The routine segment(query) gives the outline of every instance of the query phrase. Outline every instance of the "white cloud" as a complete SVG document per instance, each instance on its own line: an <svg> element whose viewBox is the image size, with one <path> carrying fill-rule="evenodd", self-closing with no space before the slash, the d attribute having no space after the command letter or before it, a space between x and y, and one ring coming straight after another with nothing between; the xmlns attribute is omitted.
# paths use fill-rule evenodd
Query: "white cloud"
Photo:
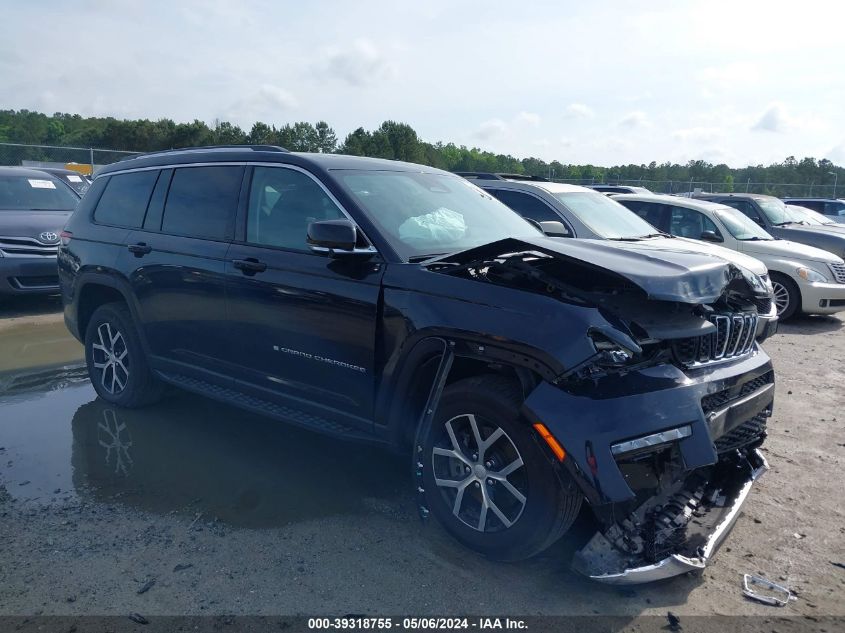
<svg viewBox="0 0 845 633"><path fill-rule="evenodd" d="M797 122L790 116L783 104L775 102L771 104L752 127L751 129L755 131L761 131L779 133L785 132L795 127Z"/></svg>
<svg viewBox="0 0 845 633"><path fill-rule="evenodd" d="M535 127L540 126L541 118L538 114L531 112L522 111L517 115L515 119L518 124L526 124Z"/></svg>
<svg viewBox="0 0 845 633"><path fill-rule="evenodd" d="M297 108L299 102L290 92L272 84L262 84L257 91L237 101L227 108L223 116L230 120L244 120L249 121L264 120L277 121L283 118L279 116Z"/></svg>
<svg viewBox="0 0 845 633"><path fill-rule="evenodd" d="M344 48L334 47L328 50L323 61L319 66L318 70L326 76L344 81L350 85L358 87L371 84L381 79L388 79L396 76L396 65L383 54L370 39L361 38Z"/></svg>
<svg viewBox="0 0 845 633"><path fill-rule="evenodd" d="M756 64L749 62L734 62L721 66L704 68L699 74L700 81L718 87L727 87L740 83L747 84L751 82L757 82L761 77L761 73L759 68Z"/></svg>
<svg viewBox="0 0 845 633"><path fill-rule="evenodd" d="M649 127L651 124L646 113L642 111L632 111L622 117L618 123L620 127L634 128Z"/></svg>
<svg viewBox="0 0 845 633"><path fill-rule="evenodd" d="M500 119L490 119L480 124L478 128L474 133L475 137L481 140L489 140L502 137L509 131L509 125Z"/></svg>
<svg viewBox="0 0 845 633"><path fill-rule="evenodd" d="M566 118L593 118L595 115L594 111L589 107L580 103L573 103L564 108L564 114Z"/></svg>
<svg viewBox="0 0 845 633"><path fill-rule="evenodd" d="M692 127L688 128L675 130L672 135L675 138L682 141L690 141L706 143L715 140L724 136L724 132L721 128L715 127Z"/></svg>

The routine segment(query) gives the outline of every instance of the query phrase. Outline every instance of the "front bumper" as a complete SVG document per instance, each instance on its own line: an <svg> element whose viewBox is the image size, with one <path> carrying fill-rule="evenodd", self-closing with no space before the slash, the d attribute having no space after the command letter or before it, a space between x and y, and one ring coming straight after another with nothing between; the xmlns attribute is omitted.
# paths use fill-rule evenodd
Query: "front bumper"
<svg viewBox="0 0 845 633"><path fill-rule="evenodd" d="M0 294L55 294L59 292L57 261L56 257L0 257Z"/></svg>
<svg viewBox="0 0 845 633"><path fill-rule="evenodd" d="M754 482L769 469L768 463L758 449L754 449L747 457L748 468L741 477L741 484L724 506L704 508L705 513L716 513L715 525L711 532L703 536L703 543L697 547L697 555L689 556L678 553L674 553L654 563L628 566L623 564L621 569L603 573L596 568L604 562L612 565L615 557L612 546L603 535L597 534L584 549L576 554L576 568L592 579L603 583L619 585L641 584L665 579L690 572L697 572L703 570L731 530L737 519ZM699 518L703 513L697 508Z"/></svg>
<svg viewBox="0 0 845 633"><path fill-rule="evenodd" d="M703 568L733 523L753 481L765 470L765 462L755 450L764 440L766 419L771 415L774 397L774 375L769 357L757 346L754 352L745 358L684 371L673 365L662 365L604 377L580 389L542 383L525 399L524 412L529 420L542 422L567 452L561 466L576 481L601 526L589 550L576 558L575 568L590 577L607 582L643 582ZM710 494L720 499L706 508ZM636 541L647 544L646 548L627 546ZM693 539L686 539L687 530L696 532ZM667 508L678 509L681 514L668 513Z"/></svg>
<svg viewBox="0 0 845 633"><path fill-rule="evenodd" d="M834 314L845 310L845 284L825 283L811 283L800 280L799 288L802 300L802 312L809 314Z"/></svg>

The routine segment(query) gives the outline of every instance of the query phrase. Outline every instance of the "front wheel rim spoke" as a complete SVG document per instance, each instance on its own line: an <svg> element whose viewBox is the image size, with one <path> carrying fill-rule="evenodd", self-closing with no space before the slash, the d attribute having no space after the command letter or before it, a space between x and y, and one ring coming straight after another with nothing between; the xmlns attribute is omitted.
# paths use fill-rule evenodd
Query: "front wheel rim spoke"
<svg viewBox="0 0 845 633"><path fill-rule="evenodd" d="M492 499L488 499L488 506L491 511L492 510L497 517L502 523L506 528L510 528L513 523L499 508Z"/></svg>

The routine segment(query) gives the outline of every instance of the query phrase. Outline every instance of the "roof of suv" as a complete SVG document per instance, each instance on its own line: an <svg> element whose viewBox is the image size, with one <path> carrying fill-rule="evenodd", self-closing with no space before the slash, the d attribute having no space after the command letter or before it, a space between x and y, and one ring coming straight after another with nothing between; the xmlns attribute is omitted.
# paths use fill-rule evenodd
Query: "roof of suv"
<svg viewBox="0 0 845 633"><path fill-rule="evenodd" d="M405 171L446 174L453 175L439 169L406 162L375 158L335 154L291 152L280 147L265 145L230 145L180 149L137 155L107 166L98 172L97 176L130 169L198 163L229 162L273 162L314 167L323 170L363 169L368 170Z"/></svg>
<svg viewBox="0 0 845 633"><path fill-rule="evenodd" d="M659 202L672 205L706 212L712 210L726 208L723 204L707 200L674 196L666 194L650 194L620 194L613 197L614 200L621 202L627 200L647 202Z"/></svg>
<svg viewBox="0 0 845 633"><path fill-rule="evenodd" d="M713 198L733 198L752 199L756 200L763 199L772 199L779 200L774 196L764 194L744 193L700 193L693 196L695 198L707 200Z"/></svg>
<svg viewBox="0 0 845 633"><path fill-rule="evenodd" d="M811 197L797 197L787 196L782 198L782 200L787 201L805 201L828 202L845 202L845 200L837 198Z"/></svg>
<svg viewBox="0 0 845 633"><path fill-rule="evenodd" d="M478 186L484 188L495 188L499 185L507 183L509 189L520 189L527 190L542 189L552 194L559 193L567 193L593 191L591 189L581 186L542 180L537 181L531 180L508 178L507 175L500 175L504 177L492 178L479 178L473 177L467 178L472 182Z"/></svg>

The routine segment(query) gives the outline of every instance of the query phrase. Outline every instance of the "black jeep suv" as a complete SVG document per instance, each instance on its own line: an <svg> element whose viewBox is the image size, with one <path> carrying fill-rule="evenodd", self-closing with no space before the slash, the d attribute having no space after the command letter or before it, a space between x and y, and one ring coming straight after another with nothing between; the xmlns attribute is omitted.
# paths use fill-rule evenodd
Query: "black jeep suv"
<svg viewBox="0 0 845 633"><path fill-rule="evenodd" d="M419 165L349 156L293 153L272 146L198 148L140 156L112 165L98 175L62 234L59 269L67 326L84 343L89 374L100 397L118 406L135 407L156 401L167 383L326 433L387 444L411 455L421 514L433 513L459 541L494 558L519 559L542 551L567 531L585 499L597 518L598 532L574 559L578 570L606 582L643 582L702 568L734 521L754 479L767 468L758 450L772 409L774 381L770 359L755 341L757 288L729 263L708 255L640 250L637 243L552 239L464 178Z"/></svg>

